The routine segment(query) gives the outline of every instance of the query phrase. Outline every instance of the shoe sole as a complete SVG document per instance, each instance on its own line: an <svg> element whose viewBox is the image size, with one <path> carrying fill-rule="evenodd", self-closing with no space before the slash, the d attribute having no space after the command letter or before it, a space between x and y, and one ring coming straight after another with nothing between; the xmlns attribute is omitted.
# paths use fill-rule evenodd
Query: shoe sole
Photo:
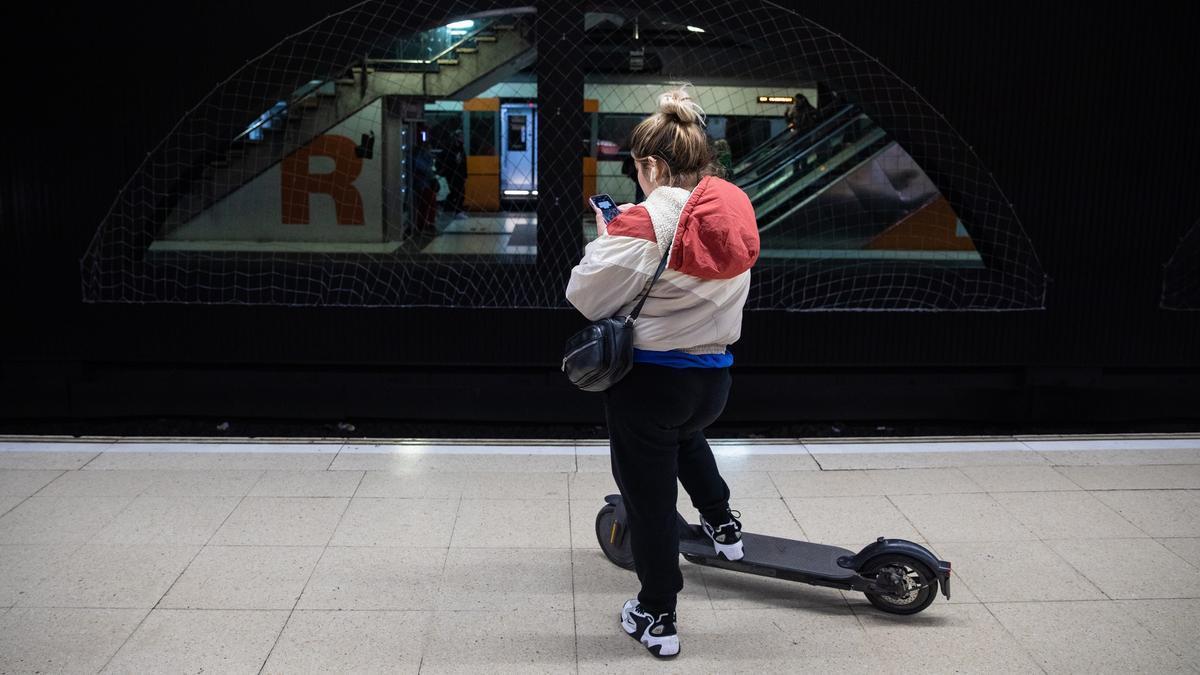
<svg viewBox="0 0 1200 675"><path fill-rule="evenodd" d="M739 541L734 544L726 545L718 543L713 539L713 544L717 554L729 561L736 561L741 560L744 556L743 542Z"/></svg>
<svg viewBox="0 0 1200 675"><path fill-rule="evenodd" d="M623 632L632 639L633 639L641 645L656 658L660 660L669 660L678 656L681 651L681 647L673 654L663 655L659 653L662 649L662 645L650 645L644 642L635 635L626 630L625 625L625 618L623 610L619 617L620 622Z"/></svg>
<svg viewBox="0 0 1200 675"><path fill-rule="evenodd" d="M741 560L744 556L743 542L740 540L733 544L721 544L714 539L712 533L704 526L703 531L709 538L718 556L723 557L729 561L736 561Z"/></svg>

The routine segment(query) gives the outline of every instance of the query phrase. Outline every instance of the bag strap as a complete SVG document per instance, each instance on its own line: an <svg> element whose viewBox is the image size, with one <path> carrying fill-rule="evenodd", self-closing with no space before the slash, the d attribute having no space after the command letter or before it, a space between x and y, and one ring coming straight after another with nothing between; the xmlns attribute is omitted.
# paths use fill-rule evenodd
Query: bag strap
<svg viewBox="0 0 1200 675"><path fill-rule="evenodd" d="M669 243L667 250L664 254L652 279L643 292L639 301L626 320L625 325L631 325L636 319L640 313L648 297L649 292L654 284L665 270L671 251L671 246Z"/></svg>

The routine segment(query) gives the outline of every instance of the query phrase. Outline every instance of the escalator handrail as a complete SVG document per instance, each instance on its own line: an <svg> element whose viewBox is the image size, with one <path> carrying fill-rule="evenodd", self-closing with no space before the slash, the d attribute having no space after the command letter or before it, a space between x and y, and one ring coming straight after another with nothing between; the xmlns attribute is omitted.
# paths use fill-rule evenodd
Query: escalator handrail
<svg viewBox="0 0 1200 675"><path fill-rule="evenodd" d="M753 188L775 177L782 172L792 169L798 160L814 150L831 136L864 119L871 121L869 117L861 114L843 122L843 123L835 129L823 135L820 139L805 146L800 150L790 155L792 159L781 163L771 172L745 184L737 184L743 191Z"/></svg>
<svg viewBox="0 0 1200 675"><path fill-rule="evenodd" d="M870 119L856 110L858 114L848 117L842 113L831 117L793 141L781 147L764 159L762 173L748 181L740 182L735 180L735 184L744 189L751 189L760 184L791 164L790 160L781 162L778 158L782 156L793 158L811 152L829 137L844 130L850 125L861 119Z"/></svg>
<svg viewBox="0 0 1200 675"><path fill-rule="evenodd" d="M822 129L850 112L856 111L858 107L853 104L846 104L836 110L816 126L800 135L794 135L790 129L786 129L770 139L736 165L733 172L734 177L743 172L752 164L762 164L764 159L775 156L779 150L793 143L802 142L811 137Z"/></svg>
<svg viewBox="0 0 1200 675"><path fill-rule="evenodd" d="M858 162L849 170L831 180L815 192L791 207L784 213L770 220L768 224L759 228L760 234L771 229L803 207L813 199L837 183L842 179L878 156L894 143L883 130L877 127L873 132L864 137L863 142L846 155L845 159L836 166L840 167L852 158L860 155L865 150L882 140L887 141L880 147L871 152L868 156ZM787 200L811 186L818 179L814 179L801 184L789 197L773 199L771 205L764 205L762 215L765 216L783 207ZM829 176L833 175L833 171L827 171L824 175ZM756 219L760 215L756 208Z"/></svg>
<svg viewBox="0 0 1200 675"><path fill-rule="evenodd" d="M743 171L757 163L761 156L771 153L781 145L786 143L791 132L789 127L769 139L764 143L755 149L732 168L734 175Z"/></svg>

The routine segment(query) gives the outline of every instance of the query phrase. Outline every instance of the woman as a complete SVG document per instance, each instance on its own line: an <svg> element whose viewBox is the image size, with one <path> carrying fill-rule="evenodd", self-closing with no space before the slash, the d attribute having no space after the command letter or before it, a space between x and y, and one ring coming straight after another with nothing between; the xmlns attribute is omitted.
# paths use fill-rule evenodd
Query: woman
<svg viewBox="0 0 1200 675"><path fill-rule="evenodd" d="M640 123L630 137L639 183L648 197L639 205L621 205L621 215L606 225L597 211L597 239L587 245L582 261L574 269L565 295L590 320L627 313L656 270L663 254L670 248L668 267L653 287L635 327L633 370L603 395L609 432L613 475L627 507L632 548L642 590L622 608L622 628L660 658L680 652L675 623L676 596L683 586L678 564L677 479L687 491L716 550L731 560L742 558L740 524L729 507L729 493L703 432L723 411L730 387L733 357L727 347L740 337L742 312L749 286L750 270L760 250L753 207L744 192L719 177L705 132L703 111L682 89L661 95L658 112Z"/></svg>

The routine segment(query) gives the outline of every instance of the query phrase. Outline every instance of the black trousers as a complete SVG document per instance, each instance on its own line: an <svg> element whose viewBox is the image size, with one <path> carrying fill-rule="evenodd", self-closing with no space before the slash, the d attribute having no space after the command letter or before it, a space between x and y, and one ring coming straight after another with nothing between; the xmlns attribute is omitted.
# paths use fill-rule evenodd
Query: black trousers
<svg viewBox="0 0 1200 675"><path fill-rule="evenodd" d="M466 175L453 174L447 178L448 193L445 201L447 211L454 212L462 212L465 198L465 189Z"/></svg>
<svg viewBox="0 0 1200 675"><path fill-rule="evenodd" d="M679 525L676 513L677 481L683 485L696 509L710 522L722 522L729 504L730 490L722 478L703 431L716 420L725 407L731 383L729 368L676 368L636 363L628 375L604 394L613 473L628 512L628 529L641 590L637 598L645 610L657 613L675 610L676 597L683 585L679 564Z"/></svg>

